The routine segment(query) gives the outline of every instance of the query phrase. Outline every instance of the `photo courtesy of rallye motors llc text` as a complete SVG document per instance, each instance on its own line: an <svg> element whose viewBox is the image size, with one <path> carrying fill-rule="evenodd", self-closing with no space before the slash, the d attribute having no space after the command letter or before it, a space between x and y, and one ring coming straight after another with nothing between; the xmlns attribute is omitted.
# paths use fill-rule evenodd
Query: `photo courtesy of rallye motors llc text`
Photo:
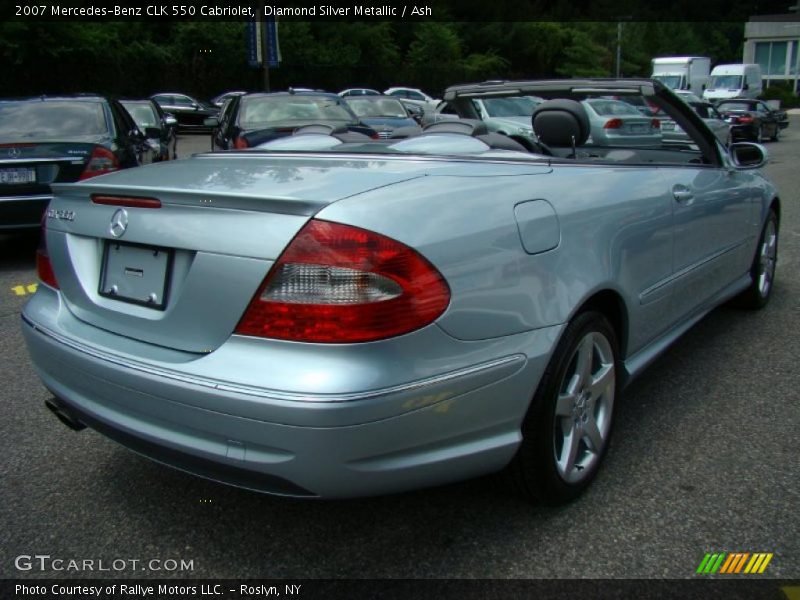
<svg viewBox="0 0 800 600"><path fill-rule="evenodd" d="M244 597L262 596L267 597L288 596L299 597L303 584L282 584L278 586L237 584L233 586L216 584L186 585L163 584L153 585L131 584L89 585L62 584L36 585L15 584L14 588L16 597L37 596L91 597L126 596L140 598L172 596L184 597L189 596L220 596L228 594L238 594Z"/></svg>

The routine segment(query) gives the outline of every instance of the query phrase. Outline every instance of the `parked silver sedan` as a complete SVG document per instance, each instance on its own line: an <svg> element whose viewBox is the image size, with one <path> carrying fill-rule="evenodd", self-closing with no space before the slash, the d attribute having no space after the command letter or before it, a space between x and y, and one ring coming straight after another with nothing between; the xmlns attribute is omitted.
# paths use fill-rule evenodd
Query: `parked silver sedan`
<svg viewBox="0 0 800 600"><path fill-rule="evenodd" d="M715 307L731 299L751 309L766 305L773 289L781 204L777 191L759 169L767 161L763 146L746 143L723 147L694 112L659 83L648 80L500 81L451 87L444 99L465 112L480 97L542 96L530 122L540 144L534 152L519 150L479 122L443 123L416 137L399 141L359 139L331 127L271 141L262 148L211 153L102 176L74 184L56 184L37 265L42 284L23 310L22 329L35 370L53 395L48 408L75 430L88 426L153 460L220 482L281 495L330 498L381 494L435 485L502 470L532 499L557 504L576 499L596 476L609 445L615 411L623 388L684 332ZM587 115L595 97L609 94L640 95L673 118L694 141L690 147L606 146L596 140Z"/></svg>
<svg viewBox="0 0 800 600"><path fill-rule="evenodd" d="M629 103L623 101L604 98L596 98L583 101L586 108L591 126L591 136L595 144L614 146L655 146L660 145L662 138L659 119L644 115Z"/></svg>

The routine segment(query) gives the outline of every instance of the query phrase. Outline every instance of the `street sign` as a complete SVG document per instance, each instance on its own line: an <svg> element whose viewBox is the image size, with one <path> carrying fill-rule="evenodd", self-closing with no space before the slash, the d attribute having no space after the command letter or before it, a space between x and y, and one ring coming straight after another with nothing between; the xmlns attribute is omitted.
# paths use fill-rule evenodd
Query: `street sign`
<svg viewBox="0 0 800 600"><path fill-rule="evenodd" d="M246 22L246 49L248 65L252 68L258 68L262 66L262 54L260 41L261 37L261 22L254 18Z"/></svg>
<svg viewBox="0 0 800 600"><path fill-rule="evenodd" d="M264 21L264 45L266 53L266 57L269 67L278 67L281 59L278 36L277 23L274 17L266 17Z"/></svg>

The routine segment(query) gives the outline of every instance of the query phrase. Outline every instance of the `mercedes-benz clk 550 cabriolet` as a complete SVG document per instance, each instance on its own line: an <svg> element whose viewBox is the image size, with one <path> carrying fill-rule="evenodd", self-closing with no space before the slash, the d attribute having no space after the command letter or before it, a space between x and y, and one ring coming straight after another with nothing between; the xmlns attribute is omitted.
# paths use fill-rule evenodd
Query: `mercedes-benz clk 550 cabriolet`
<svg viewBox="0 0 800 600"><path fill-rule="evenodd" d="M472 120L435 124L418 137L392 142L314 126L250 150L211 153L107 175L75 184L54 184L38 266L42 284L24 309L22 328L34 366L53 397L48 407L75 430L87 426L156 461L217 481L281 495L329 498L381 494L435 485L504 470L531 499L554 504L577 498L595 476L609 445L615 410L624 386L685 331L716 306L731 299L748 308L764 307L772 292L781 206L775 186L758 170L767 161L765 148L748 142L725 148L694 111L660 83L647 80L502 81L451 87L444 99L467 113L476 98L526 95L543 98L530 119L538 143L532 151ZM641 96L688 132L686 143L625 146L624 136L607 146L592 141L585 100L607 96Z"/></svg>

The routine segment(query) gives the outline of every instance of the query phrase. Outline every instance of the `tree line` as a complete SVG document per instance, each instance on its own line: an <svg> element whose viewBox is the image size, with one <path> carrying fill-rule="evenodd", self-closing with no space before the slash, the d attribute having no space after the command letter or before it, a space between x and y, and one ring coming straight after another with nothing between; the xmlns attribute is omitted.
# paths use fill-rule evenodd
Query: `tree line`
<svg viewBox="0 0 800 600"><path fill-rule="evenodd" d="M451 84L485 80L552 77L607 76L615 75L618 26L616 22L390 22L323 22L283 21L278 24L282 64L269 72L272 90L308 87L337 91L346 87L363 86L381 90L393 85L417 86L436 96ZM0 22L0 59L5 66L0 88L2 97L47 94L89 92L130 97L145 96L158 91L181 91L204 99L230 89L263 90L263 74L247 66L244 22L178 21L174 22ZM623 22L621 40L621 73L625 76L650 76L650 61L654 56L695 55L711 57L713 63L742 61L744 22L634 22Z"/></svg>

